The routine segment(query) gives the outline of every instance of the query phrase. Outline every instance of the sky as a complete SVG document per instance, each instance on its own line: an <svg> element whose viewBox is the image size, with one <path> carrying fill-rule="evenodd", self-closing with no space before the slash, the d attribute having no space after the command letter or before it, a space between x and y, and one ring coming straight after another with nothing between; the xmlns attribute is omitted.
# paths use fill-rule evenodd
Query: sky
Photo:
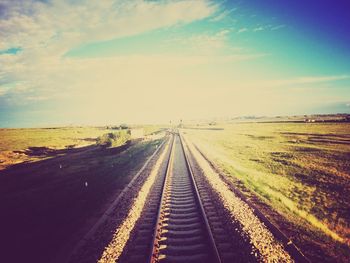
<svg viewBox="0 0 350 263"><path fill-rule="evenodd" d="M166 123L183 119L227 118L248 115L266 116L323 113L350 113L350 15L350 1L330 0L297 0L293 1L281 0L220 1L208 0L145 1L141 0L40 0L0 0L0 127L33 127L67 125L101 125L123 123Z"/></svg>

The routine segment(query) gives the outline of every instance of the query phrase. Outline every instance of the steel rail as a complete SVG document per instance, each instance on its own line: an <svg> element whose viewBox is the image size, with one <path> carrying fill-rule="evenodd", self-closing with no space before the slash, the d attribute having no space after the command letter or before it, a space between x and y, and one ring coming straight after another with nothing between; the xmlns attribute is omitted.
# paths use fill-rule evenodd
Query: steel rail
<svg viewBox="0 0 350 263"><path fill-rule="evenodd" d="M214 251L214 255L216 262L221 263L221 261L219 253L210 227L200 196L197 186L190 163L189 162L188 156L185 150L184 143L181 135L179 134L181 145L185 158L186 162L186 166L188 170L191 177L191 180L196 193L197 201L200 207L203 218L209 237L211 245Z"/></svg>
<svg viewBox="0 0 350 263"><path fill-rule="evenodd" d="M155 257L158 252L159 244L158 246L157 238L161 230L160 226L161 224L161 218L162 206L164 199L165 194L164 193L165 188L167 180L168 180L168 175L170 172L171 167L172 169L172 164L174 148L175 140L175 135L173 135L171 146L170 153L167 164L166 173L162 187L161 199L159 205L157 216L157 219L153 235L152 247L152 251L150 254L148 262L154 262Z"/></svg>
<svg viewBox="0 0 350 263"><path fill-rule="evenodd" d="M159 241L160 241L163 224L162 222L164 218L163 213L165 201L165 193L167 184L170 179L170 174L173 167L174 155L174 147L177 135L179 138L181 148L185 161L185 165L188 172L190 183L192 186L194 199L198 207L200 216L204 225L209 240L208 244L211 248L213 257L211 262L221 263L220 255L216 246L214 238L204 209L194 177L193 172L188 159L182 139L180 134L175 134L172 142L170 155L168 160L165 178L162 186L161 201L160 201L157 215L157 219L153 235L152 248L149 258L148 262L153 263L159 262L158 261L159 250L160 246Z"/></svg>

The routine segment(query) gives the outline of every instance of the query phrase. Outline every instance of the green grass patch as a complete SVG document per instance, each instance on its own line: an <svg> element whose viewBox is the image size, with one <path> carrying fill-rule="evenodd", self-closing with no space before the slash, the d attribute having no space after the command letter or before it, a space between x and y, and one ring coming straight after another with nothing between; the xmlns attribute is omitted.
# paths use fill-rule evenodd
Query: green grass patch
<svg viewBox="0 0 350 263"><path fill-rule="evenodd" d="M96 143L98 145L105 148L112 147L116 147L125 144L130 138L130 134L128 130L119 130L121 131L114 132L110 132L102 135L97 138Z"/></svg>

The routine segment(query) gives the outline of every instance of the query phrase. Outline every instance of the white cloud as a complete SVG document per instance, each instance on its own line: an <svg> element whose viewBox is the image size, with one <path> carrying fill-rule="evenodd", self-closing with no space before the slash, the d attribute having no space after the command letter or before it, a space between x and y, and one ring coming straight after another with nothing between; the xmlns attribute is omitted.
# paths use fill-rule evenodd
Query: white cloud
<svg viewBox="0 0 350 263"><path fill-rule="evenodd" d="M15 55L8 54L0 55L0 75L1 95L11 92L38 90L50 90L54 92L61 92L62 88L78 81L72 73L83 69L85 67L80 65L81 61L76 61L62 57L66 52L77 46L91 42L103 41L142 33L148 31L187 23L208 17L216 12L217 6L206 0L154 1L130 0L113 0L77 2L66 0L53 0L48 3L32 0L25 1L15 0L9 0L1 2L5 15L0 16L0 51L19 46L22 50ZM23 84L9 85L10 81ZM94 68L90 62L89 67Z"/></svg>
<svg viewBox="0 0 350 263"><path fill-rule="evenodd" d="M0 27L0 49L5 49L17 46L21 46L25 49L29 48L57 46L61 46L63 52L75 45L92 41L99 41L111 39L128 35L136 34L150 30L175 25L181 23L187 23L207 17L216 11L216 7L206 0L172 1L153 2L149 1L123 1L119 0L113 1L87 1L83 3L71 5L70 1L55 0L47 4L35 1L23 1L27 4L20 9L10 0L5 2L7 17L1 20ZM53 51L58 51L57 48Z"/></svg>
<svg viewBox="0 0 350 263"><path fill-rule="evenodd" d="M172 45L177 45L183 47L184 50L190 52L191 56L194 53L204 55L217 55L226 50L224 49L229 46L228 40L228 36L231 31L230 29L223 29L219 31L211 33L210 32L200 33L193 34L187 37L175 37L169 38L166 42Z"/></svg>
<svg viewBox="0 0 350 263"><path fill-rule="evenodd" d="M106 121L120 119L146 120L145 115L164 120L177 117L203 115L213 112L225 114L233 111L256 109L265 92L263 88L289 86L349 79L349 75L313 77L302 77L293 79L265 81L253 81L252 76L256 77L259 69L241 66L240 62L262 58L269 54L253 53L245 48L235 47L230 34L234 30L224 28L214 31L199 32L176 38L177 34L169 34L170 47L180 45L179 52L161 52L150 55L122 55L104 58L75 58L63 56L68 51L82 44L101 41L139 34L156 29L178 26L200 19L207 18L218 21L230 13L224 11L221 17L212 17L217 13L218 7L208 0L169 1L113 0L81 2L54 0L48 4L38 1L23 1L5 1L6 9L6 16L0 17L0 50L15 47L23 48L16 55L6 54L0 55L0 103L6 100L13 105L21 105L25 103L39 104L46 100L59 101L58 107L69 116L77 113L76 119L84 119L88 122L94 119ZM249 29L244 27L236 31L240 33L245 32ZM259 31L259 24L248 31ZM133 105L133 112L124 110ZM160 108L167 109L160 112Z"/></svg>
<svg viewBox="0 0 350 263"><path fill-rule="evenodd" d="M237 33L242 33L248 31L248 29L246 28L242 28L238 30Z"/></svg>
<svg viewBox="0 0 350 263"><path fill-rule="evenodd" d="M271 27L271 29L272 31L284 28L285 27L287 26L283 24L281 25L279 25Z"/></svg>
<svg viewBox="0 0 350 263"><path fill-rule="evenodd" d="M350 75L336 75L332 76L314 76L300 77L292 79L280 80L276 80L265 82L262 83L262 85L271 87L282 86L300 85L307 84L312 84L316 83L329 82L350 79Z"/></svg>
<svg viewBox="0 0 350 263"><path fill-rule="evenodd" d="M237 8L231 8L233 9L225 10L221 12L217 15L215 16L211 19L210 20L211 22L215 22L220 21L226 18L227 17L233 12L237 10Z"/></svg>
<svg viewBox="0 0 350 263"><path fill-rule="evenodd" d="M259 26L253 29L254 32L263 31L265 28L263 26Z"/></svg>

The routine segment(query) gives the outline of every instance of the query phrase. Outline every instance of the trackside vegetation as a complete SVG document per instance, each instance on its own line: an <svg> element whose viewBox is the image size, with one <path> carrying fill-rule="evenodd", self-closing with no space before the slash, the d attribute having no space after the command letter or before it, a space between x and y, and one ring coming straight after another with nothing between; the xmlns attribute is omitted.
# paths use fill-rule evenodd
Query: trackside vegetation
<svg viewBox="0 0 350 263"><path fill-rule="evenodd" d="M114 132L110 132L102 135L97 138L96 143L98 145L105 148L112 147L116 147L125 144L130 138L130 132L129 134L128 130L120 130L122 131Z"/></svg>

